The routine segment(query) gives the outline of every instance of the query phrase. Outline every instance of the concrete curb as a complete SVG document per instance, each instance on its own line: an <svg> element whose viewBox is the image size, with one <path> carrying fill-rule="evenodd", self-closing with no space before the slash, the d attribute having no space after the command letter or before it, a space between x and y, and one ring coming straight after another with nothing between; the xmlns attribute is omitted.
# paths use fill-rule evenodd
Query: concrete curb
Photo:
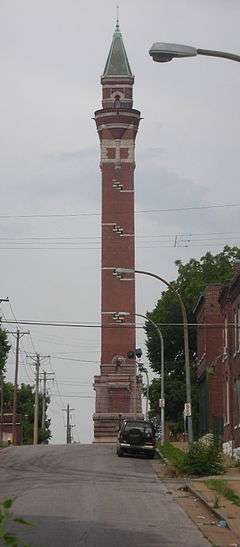
<svg viewBox="0 0 240 547"><path fill-rule="evenodd" d="M222 520L224 520L226 522L227 528L233 531L234 533L234 531L228 521L227 518L218 511L211 505L209 503L198 491L193 488L191 484L186 484L186 487L189 492L190 492L204 504L212 513L219 521Z"/></svg>
<svg viewBox="0 0 240 547"><path fill-rule="evenodd" d="M159 448L155 448L155 450L159 456L163 461L165 465L171 465L170 463L164 456L161 452Z"/></svg>

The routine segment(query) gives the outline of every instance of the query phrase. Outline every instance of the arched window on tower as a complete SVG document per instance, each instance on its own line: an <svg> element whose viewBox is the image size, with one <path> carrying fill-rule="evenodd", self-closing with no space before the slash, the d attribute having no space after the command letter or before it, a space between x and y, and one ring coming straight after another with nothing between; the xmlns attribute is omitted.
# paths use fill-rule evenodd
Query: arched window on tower
<svg viewBox="0 0 240 547"><path fill-rule="evenodd" d="M119 109L121 105L120 98L120 97L118 94L115 98L114 104L114 108Z"/></svg>

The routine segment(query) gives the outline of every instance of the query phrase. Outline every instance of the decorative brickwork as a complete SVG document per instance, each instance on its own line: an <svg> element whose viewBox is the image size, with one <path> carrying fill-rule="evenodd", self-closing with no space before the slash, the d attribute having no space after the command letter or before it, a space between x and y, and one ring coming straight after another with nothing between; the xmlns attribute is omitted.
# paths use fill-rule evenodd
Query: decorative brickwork
<svg viewBox="0 0 240 547"><path fill-rule="evenodd" d="M136 347L135 334L135 280L133 274L120 281L112 274L116 267L134 268L135 262L134 233L134 180L135 158L135 140L140 119L140 112L132 108L132 90L134 81L127 58L120 31L118 27L113 36L112 44L102 80L102 109L95 112L95 119L100 141L100 165L102 173L102 282L101 315L102 330L101 345L101 374L95 377L94 387L96 392L96 411L94 415L94 441L111 441L117 436L119 421L122 417L141 415L141 384L136 375L136 364L126 358L127 352ZM114 319L118 312L126 312L130 314L124 318L125 324L120 323ZM134 325L128 327L127 322Z"/></svg>

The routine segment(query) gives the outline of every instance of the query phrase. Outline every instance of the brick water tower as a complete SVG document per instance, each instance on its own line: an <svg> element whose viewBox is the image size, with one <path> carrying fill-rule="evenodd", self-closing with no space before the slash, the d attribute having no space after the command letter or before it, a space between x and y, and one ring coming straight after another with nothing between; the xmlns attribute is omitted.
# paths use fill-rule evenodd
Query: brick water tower
<svg viewBox="0 0 240 547"><path fill-rule="evenodd" d="M133 109L133 91L134 77L131 71L119 26L118 20L101 82L102 86L102 109L95 112L95 119L100 142L100 166L102 174L102 235L101 284L102 288L101 301L101 360L100 375L95 376L94 388L96 392L96 407L94 417L94 440L100 442L109 442L117 437L120 418L141 416L141 381L136 372L136 363L127 359L127 352L136 348L135 331L135 280L132 274L120 280L113 275L116 267L134 268L135 262L134 218L134 181L135 159L135 140L140 119L140 111Z"/></svg>

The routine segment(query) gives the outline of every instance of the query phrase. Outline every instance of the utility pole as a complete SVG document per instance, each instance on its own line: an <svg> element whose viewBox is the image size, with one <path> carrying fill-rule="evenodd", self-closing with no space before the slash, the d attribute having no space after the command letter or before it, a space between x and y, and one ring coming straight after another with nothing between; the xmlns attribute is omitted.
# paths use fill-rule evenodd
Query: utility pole
<svg viewBox="0 0 240 547"><path fill-rule="evenodd" d="M67 406L67 444L71 444L71 433L70 422L70 418L69 403Z"/></svg>
<svg viewBox="0 0 240 547"><path fill-rule="evenodd" d="M38 444L38 423L39 403L39 377L40 361L40 357L38 353L36 356L36 364L35 362L36 370L35 393L34 417L34 425L33 440L33 444L36 445Z"/></svg>
<svg viewBox="0 0 240 547"><path fill-rule="evenodd" d="M47 380L46 371L44 371L43 374L43 393L42 410L42 429L44 432L45 428L45 424L46 408L46 392Z"/></svg>
<svg viewBox="0 0 240 547"><path fill-rule="evenodd" d="M34 445L38 444L38 432L39 404L39 392L40 370L40 358L45 359L51 357L48 355L41 355L38 353L34 354L28 354L28 356L34 360L34 365L36 369L35 378L35 393L34 414L34 418L33 439L33 443Z"/></svg>
<svg viewBox="0 0 240 547"><path fill-rule="evenodd" d="M66 433L66 442L67 444L71 444L72 438L72 433L71 431L73 427L76 427L70 423L70 412L74 411L76 409L71 409L69 408L69 404L67 404L67 408L62 410L67 412L67 416Z"/></svg>
<svg viewBox="0 0 240 547"><path fill-rule="evenodd" d="M39 380L43 380L43 391L42 410L42 423L41 427L42 431L45 431L46 410L46 405L47 387L47 381L50 380L54 381L54 378L48 378L48 376L51 376L55 374L55 373L48 372L44 371L42 376Z"/></svg>
<svg viewBox="0 0 240 547"><path fill-rule="evenodd" d="M16 332L17 333L12 333L8 332L11 334L16 334L16 349L15 370L15 378L14 383L13 400L13 404L12 425L12 443L15 444L16 440L16 425L17 403L17 397L18 381L19 359L19 354L20 338L24 336L25 334L29 334L30 332L28 331L24 332L20 332L18 328Z"/></svg>
<svg viewBox="0 0 240 547"><path fill-rule="evenodd" d="M0 436L0 441L2 441L3 435L3 405L4 391L3 374L1 371L0 387L1 391L0 414L1 423Z"/></svg>
<svg viewBox="0 0 240 547"><path fill-rule="evenodd" d="M3 402L4 392L3 375L3 371L1 371L0 386L1 393L0 412L1 425L0 432L0 441L2 441L3 425ZM0 298L0 303L5 302L9 302L9 298L7 297L5 298Z"/></svg>

